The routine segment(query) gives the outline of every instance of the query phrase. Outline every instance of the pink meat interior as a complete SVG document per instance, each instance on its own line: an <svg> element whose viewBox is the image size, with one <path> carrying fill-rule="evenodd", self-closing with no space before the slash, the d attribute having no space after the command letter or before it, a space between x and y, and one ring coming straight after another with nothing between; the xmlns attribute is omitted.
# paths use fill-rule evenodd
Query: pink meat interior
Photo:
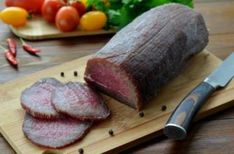
<svg viewBox="0 0 234 154"><path fill-rule="evenodd" d="M86 70L86 80L87 80L106 93L126 104L135 108L136 106L136 98L135 87L129 79L125 72L124 72L118 67L112 64L105 60L90 60L88 64Z"/></svg>

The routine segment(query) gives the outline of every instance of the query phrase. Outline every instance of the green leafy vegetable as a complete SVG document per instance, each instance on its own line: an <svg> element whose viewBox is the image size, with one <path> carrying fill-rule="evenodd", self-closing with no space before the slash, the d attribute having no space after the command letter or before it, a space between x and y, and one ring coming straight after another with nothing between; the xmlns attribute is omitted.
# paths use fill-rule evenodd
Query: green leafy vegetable
<svg viewBox="0 0 234 154"><path fill-rule="evenodd" d="M114 27L119 29L123 27L129 23L135 18L139 15L148 10L154 7L164 4L174 2L174 3L178 3L186 5L190 7L193 7L193 1L191 0L87 0L88 7L91 8L102 11L106 13L108 17L107 28Z"/></svg>

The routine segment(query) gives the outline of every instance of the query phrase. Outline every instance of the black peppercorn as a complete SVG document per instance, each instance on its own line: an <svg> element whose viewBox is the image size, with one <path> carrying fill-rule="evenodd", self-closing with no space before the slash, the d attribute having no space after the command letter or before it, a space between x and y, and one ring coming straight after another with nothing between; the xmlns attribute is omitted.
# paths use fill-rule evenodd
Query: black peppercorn
<svg viewBox="0 0 234 154"><path fill-rule="evenodd" d="M79 154L83 154L84 152L85 151L81 148L77 151L79 151Z"/></svg>
<svg viewBox="0 0 234 154"><path fill-rule="evenodd" d="M112 129L110 131L109 129L109 134L110 136L114 136L114 133Z"/></svg>
<svg viewBox="0 0 234 154"><path fill-rule="evenodd" d="M76 71L74 71L74 76L77 77L78 76L78 72Z"/></svg>
<svg viewBox="0 0 234 154"><path fill-rule="evenodd" d="M62 72L60 73L61 77L64 77L65 76L64 72Z"/></svg>
<svg viewBox="0 0 234 154"><path fill-rule="evenodd" d="M168 108L167 107L166 105L162 105L161 108L162 111L164 111Z"/></svg>
<svg viewBox="0 0 234 154"><path fill-rule="evenodd" d="M140 117L144 117L144 112L140 112L139 115Z"/></svg>

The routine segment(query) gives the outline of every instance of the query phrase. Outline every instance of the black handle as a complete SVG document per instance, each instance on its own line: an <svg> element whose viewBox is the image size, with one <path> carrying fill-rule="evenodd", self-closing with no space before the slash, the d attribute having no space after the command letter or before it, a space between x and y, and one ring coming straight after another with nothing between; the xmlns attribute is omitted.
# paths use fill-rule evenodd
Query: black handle
<svg viewBox="0 0 234 154"><path fill-rule="evenodd" d="M164 128L164 134L168 137L174 139L180 140L186 138L188 128L194 117L204 103L207 99L215 90L216 89L209 84L205 82L202 82L187 95L177 107L171 115Z"/></svg>

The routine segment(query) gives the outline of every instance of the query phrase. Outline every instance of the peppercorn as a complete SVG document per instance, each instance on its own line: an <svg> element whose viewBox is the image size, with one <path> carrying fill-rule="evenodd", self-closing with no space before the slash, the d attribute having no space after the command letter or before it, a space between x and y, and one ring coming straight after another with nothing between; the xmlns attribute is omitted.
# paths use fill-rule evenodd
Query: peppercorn
<svg viewBox="0 0 234 154"><path fill-rule="evenodd" d="M110 136L114 136L114 133L112 129L110 131L109 129L109 134Z"/></svg>
<svg viewBox="0 0 234 154"><path fill-rule="evenodd" d="M83 148L81 148L77 151L79 151L79 154L83 154L84 152Z"/></svg>
<svg viewBox="0 0 234 154"><path fill-rule="evenodd" d="M65 76L64 72L62 72L60 73L61 77L64 77Z"/></svg>
<svg viewBox="0 0 234 154"><path fill-rule="evenodd" d="M78 72L76 71L74 71L74 76L77 77L78 76Z"/></svg>
<svg viewBox="0 0 234 154"><path fill-rule="evenodd" d="M162 105L161 108L162 111L164 111L168 108L167 107L166 105Z"/></svg>
<svg viewBox="0 0 234 154"><path fill-rule="evenodd" d="M144 112L143 111L139 113L140 118L141 117L144 117Z"/></svg>

